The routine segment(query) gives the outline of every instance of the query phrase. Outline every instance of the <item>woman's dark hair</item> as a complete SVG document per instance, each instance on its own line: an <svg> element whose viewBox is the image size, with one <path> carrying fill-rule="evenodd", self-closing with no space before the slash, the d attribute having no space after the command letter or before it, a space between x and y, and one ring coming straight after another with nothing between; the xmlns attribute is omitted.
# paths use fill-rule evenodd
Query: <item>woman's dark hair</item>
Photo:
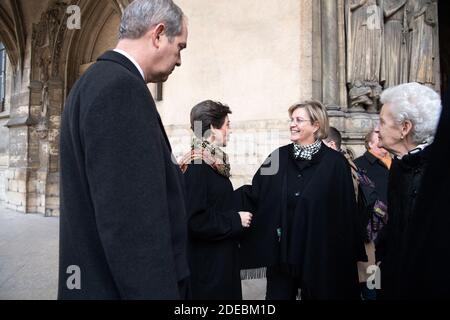
<svg viewBox="0 0 450 320"><path fill-rule="evenodd" d="M190 116L191 129L195 133L197 137L202 138L208 138L209 134L205 135L211 128L211 124L214 128L219 129L224 125L226 116L232 113L229 107L219 102L215 102L210 100L205 101L201 102L192 108ZM199 130L201 124L201 137Z"/></svg>

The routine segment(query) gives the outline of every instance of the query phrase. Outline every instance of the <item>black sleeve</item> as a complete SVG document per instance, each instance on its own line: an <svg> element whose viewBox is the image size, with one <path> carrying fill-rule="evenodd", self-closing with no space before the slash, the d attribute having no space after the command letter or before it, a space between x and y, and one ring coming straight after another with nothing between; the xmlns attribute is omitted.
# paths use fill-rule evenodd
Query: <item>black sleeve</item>
<svg viewBox="0 0 450 320"><path fill-rule="evenodd" d="M347 160L343 158L345 165L342 166L342 170L339 170L340 176L339 180L343 181L342 182L342 186L341 193L343 199L347 199L343 202L344 206L342 211L346 214L350 214L349 216L351 220L353 237L354 244L357 261L366 262L368 261L368 259L364 245L365 241L365 230L363 227L363 222L361 218L358 205L355 194L355 190L353 182L351 167L348 164Z"/></svg>
<svg viewBox="0 0 450 320"><path fill-rule="evenodd" d="M89 110L82 120L81 136L84 146L87 177L94 206L97 228L107 261L116 285L122 299L178 299L179 297L171 235L166 188L164 152L168 152L162 142L162 133L157 123L156 112L151 112L150 97L141 84L135 87L125 86L121 83L100 98Z"/></svg>
<svg viewBox="0 0 450 320"><path fill-rule="evenodd" d="M383 262L388 255L390 250L395 247L394 238L393 239L394 234L393 231L395 222L394 210L391 208L397 207L396 204L395 194L393 186L398 179L396 175L397 169L395 166L395 162L393 162L390 173L389 178L388 187L388 199L387 208L388 206L387 215L388 219L386 225L381 229L375 242L376 252L376 262Z"/></svg>
<svg viewBox="0 0 450 320"><path fill-rule="evenodd" d="M388 240L388 236L390 225L389 223L383 227L378 234L377 238L375 241L376 252L375 250L376 258L376 262L383 262L383 261L386 256L387 251L388 247L387 245L388 243L387 238Z"/></svg>
<svg viewBox="0 0 450 320"><path fill-rule="evenodd" d="M185 174L186 196L186 203L188 215L188 223L190 235L195 238L204 240L215 241L219 241L225 239L238 237L243 230L240 216L237 211L230 210L226 209L218 202L211 206L208 206L207 196L208 181L205 169L204 164L190 164Z"/></svg>
<svg viewBox="0 0 450 320"><path fill-rule="evenodd" d="M358 211L358 216L360 220L360 223L361 231L364 236L364 240L367 244L368 243L370 242L369 233L367 229L372 215L373 207L373 203L368 203L366 195L363 188L362 188L361 184L358 184L358 199L357 203Z"/></svg>
<svg viewBox="0 0 450 320"><path fill-rule="evenodd" d="M239 211L245 211L254 214L258 213L257 212L262 180L262 176L261 171L265 164L257 171L252 180L252 185L245 185L235 190L233 194L233 198L232 202L234 207L238 208ZM265 163L267 163L267 159Z"/></svg>

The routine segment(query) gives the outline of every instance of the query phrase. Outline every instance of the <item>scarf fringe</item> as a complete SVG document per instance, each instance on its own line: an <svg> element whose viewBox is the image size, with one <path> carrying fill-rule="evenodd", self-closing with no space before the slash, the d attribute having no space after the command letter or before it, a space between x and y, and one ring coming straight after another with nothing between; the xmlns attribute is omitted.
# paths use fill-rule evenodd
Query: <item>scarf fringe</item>
<svg viewBox="0 0 450 320"><path fill-rule="evenodd" d="M265 267L261 268L241 270L241 280L250 280L261 279L266 278L266 274L267 268Z"/></svg>

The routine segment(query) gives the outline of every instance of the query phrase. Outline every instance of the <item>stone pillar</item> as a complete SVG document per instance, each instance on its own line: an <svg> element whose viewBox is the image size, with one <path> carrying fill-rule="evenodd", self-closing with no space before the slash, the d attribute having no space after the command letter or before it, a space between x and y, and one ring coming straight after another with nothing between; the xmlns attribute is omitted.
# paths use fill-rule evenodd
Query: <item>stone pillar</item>
<svg viewBox="0 0 450 320"><path fill-rule="evenodd" d="M329 110L339 110L339 91L338 68L339 49L338 38L338 13L337 0L321 0L321 6L321 26L322 34L321 38L322 42L322 98L323 102Z"/></svg>
<svg viewBox="0 0 450 320"><path fill-rule="evenodd" d="M40 109L41 111L36 129L38 145L39 166L37 167L34 185L36 192L36 211L47 216L55 216L59 215L59 137L60 121L63 97L63 83L58 80L50 80L43 87ZM28 197L34 197L30 193Z"/></svg>
<svg viewBox="0 0 450 320"><path fill-rule="evenodd" d="M64 97L63 82L57 79L49 81L48 85L49 91L48 122L48 162L45 190L45 216L59 216L59 159L59 143L61 119Z"/></svg>
<svg viewBox="0 0 450 320"><path fill-rule="evenodd" d="M42 101L43 83L39 81L30 81L30 88L29 125L28 158L28 162L27 166L28 168L27 191L27 205L26 212L33 213L38 212L37 208L38 204L38 195L36 186L37 180L37 172L40 166L39 147L39 134L37 129L37 125L41 116L42 108Z"/></svg>
<svg viewBox="0 0 450 320"><path fill-rule="evenodd" d="M9 166L6 172L6 199L5 204L7 208L24 213L41 213L47 216L59 216L59 137L60 123L63 101L63 82L58 80L50 80L44 84L40 81L31 81L27 92L23 92L12 97L11 102L11 118L7 125L10 134L9 155Z"/></svg>
<svg viewBox="0 0 450 320"><path fill-rule="evenodd" d="M316 59L320 64L320 68L315 69L320 71L320 87L315 90L320 92L319 96L330 111L347 110L347 98L345 72L345 32L344 9L344 4L343 0L322 0L315 4L319 11L314 15L319 18L319 22L316 22L316 43L320 43L320 47L316 46L315 50Z"/></svg>
<svg viewBox="0 0 450 320"><path fill-rule="evenodd" d="M29 141L30 134L29 129L31 122L29 115L29 110L30 90L14 92L11 98L11 115L10 119L6 125L9 129L10 140L9 143L9 165L6 171L6 197L5 206L9 209L25 213L27 212L27 188L29 168L28 169Z"/></svg>

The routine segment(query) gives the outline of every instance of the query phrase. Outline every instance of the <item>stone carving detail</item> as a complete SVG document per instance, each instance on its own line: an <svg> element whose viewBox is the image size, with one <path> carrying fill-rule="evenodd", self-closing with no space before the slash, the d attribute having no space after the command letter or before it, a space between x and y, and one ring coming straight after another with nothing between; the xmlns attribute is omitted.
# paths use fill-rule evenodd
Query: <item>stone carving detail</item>
<svg viewBox="0 0 450 320"><path fill-rule="evenodd" d="M32 44L33 55L32 70L32 75L33 79L42 82L42 103L41 112L36 129L40 138L43 139L47 138L48 126L49 93L48 84L49 80L58 76L59 72L59 58L62 46L64 22L65 20L67 4L55 0L46 12L42 13L40 22L33 25Z"/></svg>
<svg viewBox="0 0 450 320"><path fill-rule="evenodd" d="M385 32L384 36L385 42L384 46L385 50L383 65L385 72L385 88L396 86L407 81L405 75L407 68L407 60L408 60L406 44L407 40L407 33L405 7L407 0L385 0L383 10L385 22Z"/></svg>
<svg viewBox="0 0 450 320"><path fill-rule="evenodd" d="M350 101L350 111L361 111L376 112L380 109L379 96L382 90L402 83L415 81L437 89L437 72L438 38L437 31L438 17L437 0L345 0L346 23L347 61L347 82Z"/></svg>
<svg viewBox="0 0 450 320"><path fill-rule="evenodd" d="M438 17L437 4L437 0L410 0L407 6L408 40L409 75L408 80L410 82L415 81L432 87L436 84L435 65L436 53L438 45L437 32L437 21Z"/></svg>
<svg viewBox="0 0 450 320"><path fill-rule="evenodd" d="M38 124L36 126L36 130L40 139L43 140L47 138L48 134L48 109L49 105L48 94L48 84L46 83L43 88L42 91L42 104L41 115L40 115Z"/></svg>
<svg viewBox="0 0 450 320"><path fill-rule="evenodd" d="M362 111L366 110L376 112L376 104L370 103L380 90L383 41L383 31L381 5L381 0L348 0L346 8L348 61L347 59L347 82L350 90L351 106L351 110L356 111Z"/></svg>

